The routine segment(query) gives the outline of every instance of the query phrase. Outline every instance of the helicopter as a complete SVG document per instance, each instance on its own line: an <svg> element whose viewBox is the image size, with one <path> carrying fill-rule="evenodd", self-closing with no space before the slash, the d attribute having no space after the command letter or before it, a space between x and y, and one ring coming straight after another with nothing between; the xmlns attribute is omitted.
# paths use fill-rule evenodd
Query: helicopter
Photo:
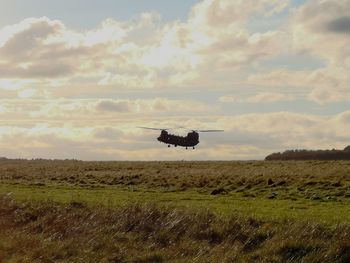
<svg viewBox="0 0 350 263"><path fill-rule="evenodd" d="M158 141L163 143L168 144L168 147L171 147L171 145L184 147L186 148L186 150L190 147L194 148L195 150L195 146L199 144L199 133L204 132L222 132L225 130L193 130L182 127L178 128L183 128L189 131L186 136L182 136L171 134L168 132L169 128L164 129L148 127L141 127L139 126L138 128L146 129L151 130L156 130L161 131L160 135L157 139Z"/></svg>

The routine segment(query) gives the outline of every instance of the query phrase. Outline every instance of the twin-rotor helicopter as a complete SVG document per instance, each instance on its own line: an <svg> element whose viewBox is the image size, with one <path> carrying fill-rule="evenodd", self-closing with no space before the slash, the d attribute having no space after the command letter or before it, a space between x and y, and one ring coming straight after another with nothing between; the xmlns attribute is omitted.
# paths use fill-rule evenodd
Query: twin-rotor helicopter
<svg viewBox="0 0 350 263"><path fill-rule="evenodd" d="M169 128L165 128L163 129L159 128L145 127L137 127L139 128L151 130L156 130L161 131L161 133L157 140L168 145L168 147L171 147L171 145L184 147L187 149L191 146L195 150L195 146L199 144L199 133L216 132L222 132L225 130L194 130L186 129L189 130L189 131L186 136L182 136L171 134L168 132ZM181 128L185 128L183 127L178 127Z"/></svg>

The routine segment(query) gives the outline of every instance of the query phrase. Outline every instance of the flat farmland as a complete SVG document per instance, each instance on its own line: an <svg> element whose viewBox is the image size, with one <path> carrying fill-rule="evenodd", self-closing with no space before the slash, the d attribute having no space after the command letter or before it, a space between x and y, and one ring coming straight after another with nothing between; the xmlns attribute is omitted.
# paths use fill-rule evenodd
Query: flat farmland
<svg viewBox="0 0 350 263"><path fill-rule="evenodd" d="M166 162L87 162L72 160L5 160L0 160L0 193L2 197L0 255L0 261L27 262L37 261L42 262L95 262L99 259L103 262L252 262L257 260L263 262L319 262L321 255L324 262L347 262L350 258L350 161L298 161ZM31 252L9 253L34 242L38 245ZM17 238L6 237L7 230L18 233ZM91 239L92 244L80 248ZM77 230L80 235L69 236ZM66 255L68 246L72 251ZM61 225L60 229L55 229L56 225ZM69 229L76 224L76 229ZM96 242L101 247L96 249ZM112 238L118 236L117 241Z"/></svg>

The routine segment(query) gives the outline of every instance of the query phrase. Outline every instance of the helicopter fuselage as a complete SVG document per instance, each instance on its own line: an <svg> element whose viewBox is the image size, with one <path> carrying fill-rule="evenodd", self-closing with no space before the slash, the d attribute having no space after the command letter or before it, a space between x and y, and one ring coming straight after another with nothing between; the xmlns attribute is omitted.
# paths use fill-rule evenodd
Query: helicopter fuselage
<svg viewBox="0 0 350 263"><path fill-rule="evenodd" d="M160 136L156 139L159 141L166 144L170 145L186 147L192 147L196 146L199 142L199 135L197 132L193 131L188 133L187 136L181 136L170 134L165 130L162 130Z"/></svg>

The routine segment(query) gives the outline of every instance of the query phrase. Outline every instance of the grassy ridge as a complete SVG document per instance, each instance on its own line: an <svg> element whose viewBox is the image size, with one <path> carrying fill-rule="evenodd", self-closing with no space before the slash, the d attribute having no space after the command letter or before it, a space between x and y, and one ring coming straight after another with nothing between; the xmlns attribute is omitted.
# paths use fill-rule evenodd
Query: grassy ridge
<svg viewBox="0 0 350 263"><path fill-rule="evenodd" d="M210 212L147 204L135 204L116 208L96 207L92 208L81 202L72 202L66 205L50 202L16 202L4 196L0 201L0 262L145 262L330 262L335 263L350 262L350 227L343 225L331 229L316 224L298 223L291 221L278 222L257 220L249 217L219 217Z"/></svg>

